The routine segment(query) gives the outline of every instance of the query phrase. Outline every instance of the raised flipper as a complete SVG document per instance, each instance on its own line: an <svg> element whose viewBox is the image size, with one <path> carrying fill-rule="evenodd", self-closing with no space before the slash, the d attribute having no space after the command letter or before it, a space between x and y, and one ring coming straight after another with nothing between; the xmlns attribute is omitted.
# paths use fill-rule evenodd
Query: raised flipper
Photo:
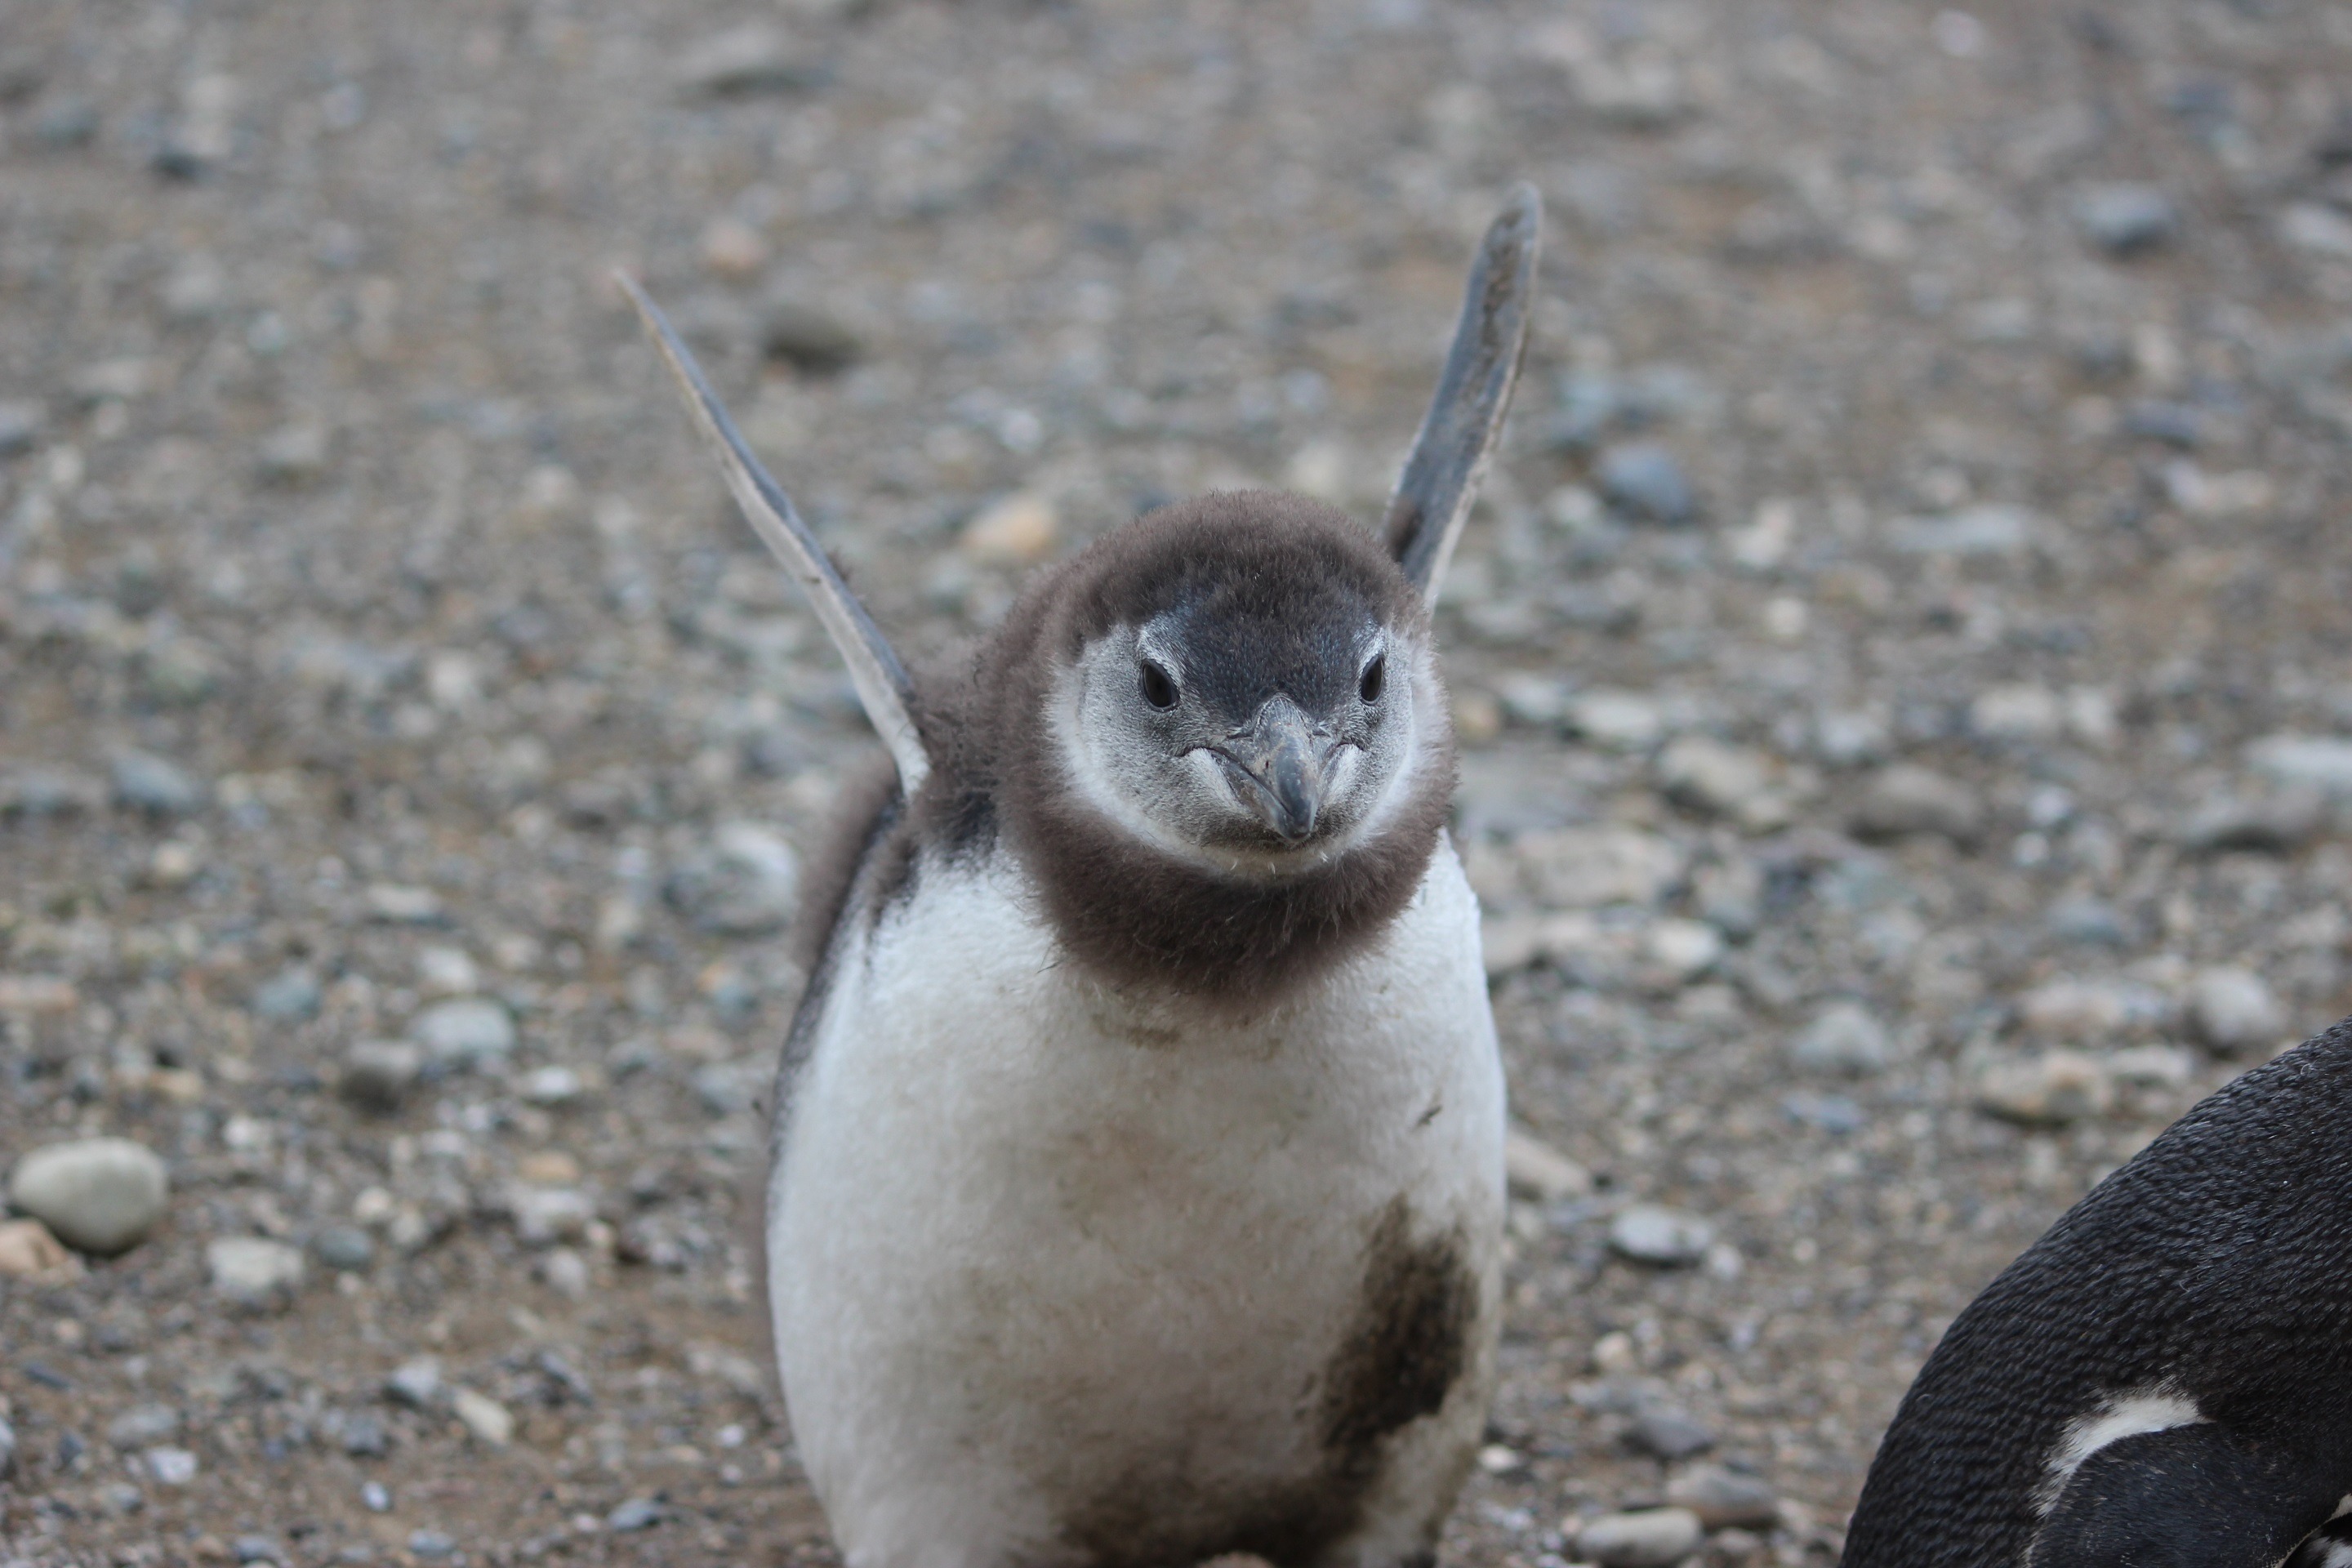
<svg viewBox="0 0 2352 1568"><path fill-rule="evenodd" d="M1389 506L1382 531L1394 558L1432 605L1500 432L1519 370L1534 306L1541 219L1541 199L1532 184L1516 185L1486 233L1470 274L1461 318L1434 395Z"/></svg>
<svg viewBox="0 0 2352 1568"><path fill-rule="evenodd" d="M842 656L866 713L896 761L902 791L911 799L931 768L915 720L912 686L898 658L785 494L753 456L690 353L666 318L631 277L616 274L679 384L697 425L719 459L729 487L750 524L802 586Z"/></svg>
<svg viewBox="0 0 2352 1568"><path fill-rule="evenodd" d="M2027 1554L2027 1568L2271 1568L2285 1560L2335 1507L2338 1488L2315 1471L2310 1457L2260 1448L2221 1425L2200 1422L2121 1438L2097 1450L2075 1469L2051 1507Z"/></svg>

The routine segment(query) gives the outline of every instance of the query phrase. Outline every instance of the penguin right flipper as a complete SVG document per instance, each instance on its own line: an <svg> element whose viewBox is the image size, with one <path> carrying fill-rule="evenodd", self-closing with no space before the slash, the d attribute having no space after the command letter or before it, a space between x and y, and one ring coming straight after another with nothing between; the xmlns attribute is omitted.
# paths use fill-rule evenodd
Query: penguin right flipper
<svg viewBox="0 0 2352 1568"><path fill-rule="evenodd" d="M2221 1424L2200 1421L2117 1439L2082 1460L2053 1503L2027 1555L2027 1568L2266 1568L2284 1563L2336 1504L2336 1489L2316 1479L2299 1458L2257 1448ZM2334 1562L2325 1554L2309 1559L2309 1568ZM2306 1568L2306 1558L2296 1555L2292 1568Z"/></svg>
<svg viewBox="0 0 2352 1568"><path fill-rule="evenodd" d="M682 340L639 285L625 273L615 273L680 386L695 421L719 459L730 489L754 531L799 582L845 662L863 707L897 763L901 791L911 800L932 765L915 720L912 684L897 655L783 491L752 454Z"/></svg>
<svg viewBox="0 0 2352 1568"><path fill-rule="evenodd" d="M1502 428L1521 364L1534 307L1541 222L1541 198L1532 184L1518 184L1488 229L1469 276L1463 310L1438 384L1389 505L1383 532L1391 552L1426 601L1433 605L1446 567Z"/></svg>
<svg viewBox="0 0 2352 1568"><path fill-rule="evenodd" d="M2352 1516L2334 1520L2311 1534L2289 1559L2284 1568L2352 1568Z"/></svg>

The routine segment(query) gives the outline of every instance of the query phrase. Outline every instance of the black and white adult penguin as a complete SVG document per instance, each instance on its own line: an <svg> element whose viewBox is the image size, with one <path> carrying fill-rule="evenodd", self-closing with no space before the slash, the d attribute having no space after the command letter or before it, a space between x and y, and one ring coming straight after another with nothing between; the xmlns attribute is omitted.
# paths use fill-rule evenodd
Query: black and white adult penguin
<svg viewBox="0 0 2352 1568"><path fill-rule="evenodd" d="M1267 491L1218 494L1147 513L1041 577L956 677L912 682L649 301L635 297L749 520L808 589L896 763L896 784L855 827L856 861L810 904L823 935L784 1054L766 1230L769 1291L784 1391L800 1457L852 1568L1172 1568L1234 1552L1295 1568L1424 1564L1482 1434L1498 1331L1505 1095L1471 890L1444 833L1456 763L1428 611L1504 419L1532 310L1540 207L1521 186L1485 237L1442 380L1379 534L1311 500Z"/></svg>
<svg viewBox="0 0 2352 1568"><path fill-rule="evenodd" d="M1906 1396L1872 1466L1847 1537L1843 1568L2352 1568L2352 1019L2237 1079L2201 1102L2089 1194L2000 1276L1955 1320Z"/></svg>

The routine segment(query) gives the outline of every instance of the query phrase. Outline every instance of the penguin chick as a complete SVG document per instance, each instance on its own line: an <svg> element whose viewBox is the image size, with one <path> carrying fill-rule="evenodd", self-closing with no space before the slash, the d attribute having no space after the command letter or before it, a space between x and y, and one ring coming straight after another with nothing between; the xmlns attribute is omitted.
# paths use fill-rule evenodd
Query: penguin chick
<svg viewBox="0 0 2352 1568"><path fill-rule="evenodd" d="M1379 536L1313 500L1264 491L1213 495L1145 515L1038 579L957 679L912 682L647 300L635 296L750 519L810 590L897 764L898 784L856 827L856 859L810 909L824 934L783 1056L766 1232L769 1292L784 1391L800 1457L852 1568L1173 1568L1243 1552L1285 1568L1382 1568L1426 1562L1483 1430L1499 1327L1504 1091L1472 894L1444 832L1455 762L1428 611L1508 404L1531 308L1539 209L1523 186L1486 236L1438 391Z"/></svg>
<svg viewBox="0 0 2352 1568"><path fill-rule="evenodd" d="M2225 1085L2090 1193L1989 1286L1953 1323L1909 1390L1872 1465L1847 1536L1843 1568L2345 1568L2352 1560L2352 1020Z"/></svg>

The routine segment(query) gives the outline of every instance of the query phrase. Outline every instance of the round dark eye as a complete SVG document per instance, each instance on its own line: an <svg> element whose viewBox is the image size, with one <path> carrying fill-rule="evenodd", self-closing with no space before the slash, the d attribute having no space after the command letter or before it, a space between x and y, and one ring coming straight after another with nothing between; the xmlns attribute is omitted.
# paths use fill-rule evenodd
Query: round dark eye
<svg viewBox="0 0 2352 1568"><path fill-rule="evenodd" d="M1377 655L1365 668L1360 679L1360 697L1367 704L1378 701L1384 690L1385 678L1385 655Z"/></svg>
<svg viewBox="0 0 2352 1568"><path fill-rule="evenodd" d="M1146 701L1154 709L1165 710L1176 706L1179 695L1174 680L1163 667L1155 661L1145 658L1140 665L1140 692Z"/></svg>

